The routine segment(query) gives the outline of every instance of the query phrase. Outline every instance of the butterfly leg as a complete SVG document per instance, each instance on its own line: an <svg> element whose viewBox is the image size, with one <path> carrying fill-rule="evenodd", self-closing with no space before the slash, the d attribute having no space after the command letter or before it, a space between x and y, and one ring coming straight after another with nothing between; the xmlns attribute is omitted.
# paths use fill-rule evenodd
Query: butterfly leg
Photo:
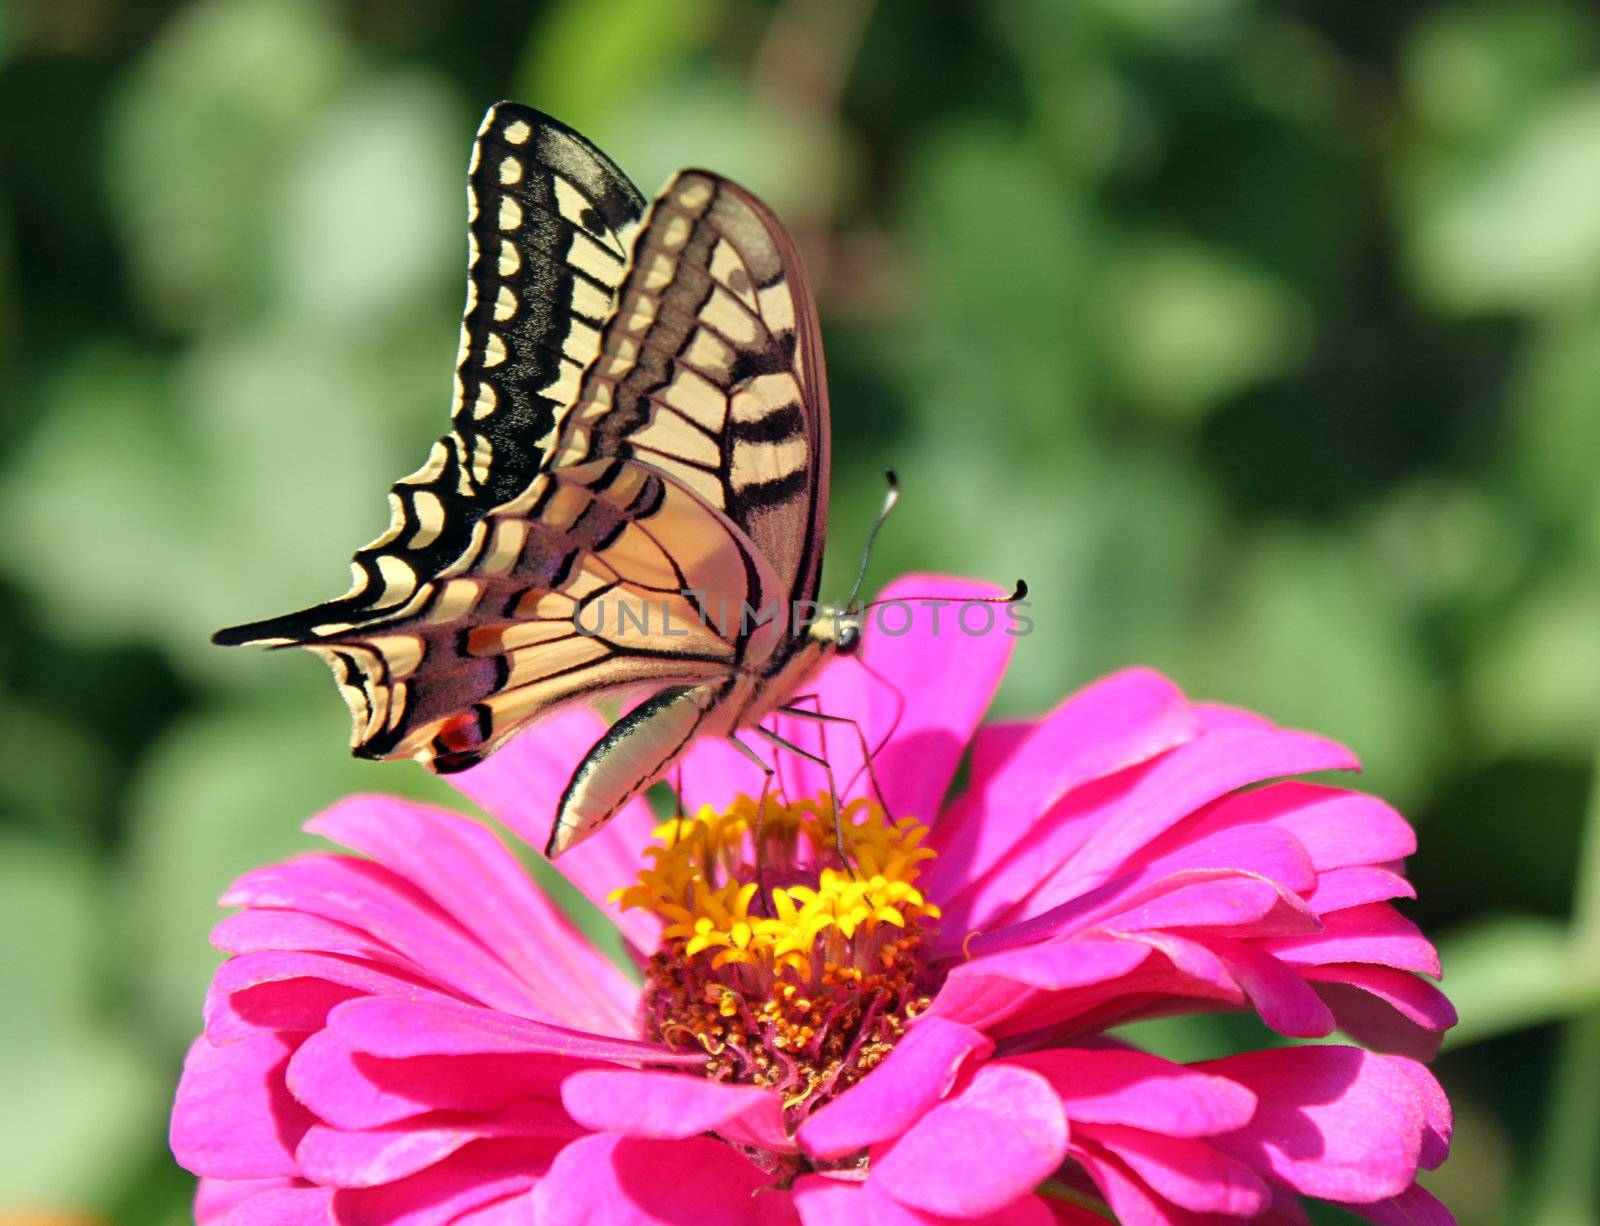
<svg viewBox="0 0 1600 1226"><path fill-rule="evenodd" d="M765 805L776 771L775 766L766 762L755 751L736 736L730 734L727 738L733 746L743 754L763 772L763 783L757 806L756 827L753 835L758 891L763 906L769 915L773 914L772 900L765 881L763 843Z"/></svg>
<svg viewBox="0 0 1600 1226"><path fill-rule="evenodd" d="M824 724L847 724L853 731L859 744L863 764L846 784L847 793L863 769L867 773L874 795L889 820L893 821L893 815L873 765L877 750L882 748L882 743L875 749L870 746L864 730L858 721L850 717L824 713L819 709L807 710L793 704L806 701L820 702L819 696L814 694L799 695L786 705L777 709L780 713L796 718Z"/></svg>
<svg viewBox="0 0 1600 1226"><path fill-rule="evenodd" d="M673 788L674 800L673 817L675 825L675 837L681 837L683 825L687 817L684 806L683 795L683 765L681 761L675 767L673 773Z"/></svg>
<svg viewBox="0 0 1600 1226"><path fill-rule="evenodd" d="M822 767L827 778L830 806L834 825L835 847L844 866L854 872L854 867L844 848L842 833L843 815L831 763L824 757L798 746L772 731L757 725L755 731L775 746Z"/></svg>

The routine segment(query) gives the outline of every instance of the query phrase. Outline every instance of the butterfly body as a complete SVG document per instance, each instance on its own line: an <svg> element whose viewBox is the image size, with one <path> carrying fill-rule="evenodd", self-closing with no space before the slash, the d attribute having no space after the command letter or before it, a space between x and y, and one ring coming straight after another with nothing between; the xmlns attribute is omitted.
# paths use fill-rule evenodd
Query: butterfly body
<svg viewBox="0 0 1600 1226"><path fill-rule="evenodd" d="M440 773L469 768L549 710L586 698L646 693L581 762L556 817L551 853L570 847L665 771L697 735L733 735L784 705L830 653L853 646L855 631L833 610L816 611L828 492L829 427L820 333L798 253L768 208L745 190L708 171L680 172L650 206L611 161L576 133L530 108L501 102L484 117L469 167L469 278L451 425L421 468L392 487L390 529L355 555L351 591L319 606L218 633L216 642L306 647L328 662L353 715L352 751L365 758L414 758Z"/></svg>

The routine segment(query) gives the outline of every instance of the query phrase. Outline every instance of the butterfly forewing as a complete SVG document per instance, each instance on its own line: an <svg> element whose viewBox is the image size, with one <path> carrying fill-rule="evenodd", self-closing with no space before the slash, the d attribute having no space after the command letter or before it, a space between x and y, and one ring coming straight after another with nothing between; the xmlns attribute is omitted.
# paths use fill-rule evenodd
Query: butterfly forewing
<svg viewBox="0 0 1600 1226"><path fill-rule="evenodd" d="M724 516L663 475L637 463L605 460L540 475L524 496L480 519L467 553L392 615L310 645L331 663L353 714L357 752L370 757L420 756L442 771L470 766L542 710L588 693L641 685L689 684L725 675L734 658L729 624L688 593L716 592L732 606L730 630L737 625L742 601L754 607L776 595L777 580L754 553L752 542Z"/></svg>
<svg viewBox="0 0 1600 1226"><path fill-rule="evenodd" d="M391 487L391 526L353 557L353 588L342 597L300 612L222 631L215 640L227 644L261 641L298 641L340 631L405 604L425 581L460 556L483 513L525 490L547 458L559 422L575 401L583 372L599 352L603 325L612 312L645 200L621 171L585 139L536 110L503 102L489 110L477 135L469 171L469 263L467 301L456 370L451 430L434 444L426 464Z"/></svg>

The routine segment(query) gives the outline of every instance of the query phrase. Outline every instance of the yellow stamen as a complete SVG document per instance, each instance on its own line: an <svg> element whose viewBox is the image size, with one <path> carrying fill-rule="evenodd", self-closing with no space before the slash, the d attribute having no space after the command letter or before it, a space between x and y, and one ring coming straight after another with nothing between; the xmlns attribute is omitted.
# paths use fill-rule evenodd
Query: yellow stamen
<svg viewBox="0 0 1600 1226"><path fill-rule="evenodd" d="M889 823L880 808L861 798L845 806L842 844L855 871L821 867L814 888L798 883L769 890L771 914L756 881L737 877L757 828L757 802L741 795L721 814L707 805L691 818L672 818L653 832L662 845L648 849L652 863L641 871L637 884L614 891L610 898L624 907L651 910L663 920L667 939L685 939L685 954L691 958L714 950L713 959L744 961L772 974L788 968L803 978L811 977L810 956L831 931L858 942L887 926L903 930L909 921L937 918L939 913L913 885L922 863L936 854L920 845L927 829L910 817ZM822 861L833 851L833 824L825 802L807 800L787 805L768 797L760 828L767 860Z"/></svg>
<svg viewBox="0 0 1600 1226"><path fill-rule="evenodd" d="M645 1002L648 1026L664 1043L699 1046L708 1054L708 1076L772 1086L783 1094L791 1124L853 1083L891 1050L907 1023L928 1005L929 980L920 960L921 931L940 914L916 886L922 865L936 854L922 845L927 829L911 817L890 821L879 807L860 798L846 805L838 838L851 868L838 863L832 807L827 798L787 802L768 796L758 822L757 802L741 795L721 813L711 808L660 824L636 883L610 895L623 908L645 908L663 921L663 946L651 959Z"/></svg>

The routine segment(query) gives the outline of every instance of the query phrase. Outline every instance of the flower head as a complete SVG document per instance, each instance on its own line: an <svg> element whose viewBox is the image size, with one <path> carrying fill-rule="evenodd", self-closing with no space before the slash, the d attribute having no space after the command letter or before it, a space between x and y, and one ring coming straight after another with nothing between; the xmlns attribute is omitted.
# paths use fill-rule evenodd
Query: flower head
<svg viewBox="0 0 1600 1226"><path fill-rule="evenodd" d="M1400 869L1415 840L1402 818L1372 796L1286 778L1356 764L1339 745L1236 711L1192 703L1164 678L1140 669L1098 681L1037 722L977 726L1005 664L1009 637L940 634L922 617L910 635L866 634L867 671L838 660L817 684L823 710L857 719L861 731L784 718L781 735L826 757L833 771L781 754L776 785L720 741L696 746L680 780L684 814L658 825L640 802L561 862L573 883L614 918L637 956L640 983L598 955L482 825L440 810L373 796L345 801L309 826L366 857L316 854L246 875L223 899L241 909L216 930L225 952L173 1111L173 1150L201 1179L201 1221L771 1223L1093 1222L1302 1221L1299 1197L1331 1200L1380 1223L1449 1221L1414 1179L1448 1148L1449 1106L1423 1064L1454 1015L1428 977L1439 971L1433 948L1390 904L1411 892ZM599 731L593 715L572 710L458 778L466 793L518 834L539 841L573 760ZM1114 1029L1136 1019L1209 1010L1250 1010L1283 1036L1347 1035L1367 1045L1285 1046L1182 1065L1130 1046ZM950 803L943 800L965 754L969 777Z"/></svg>

